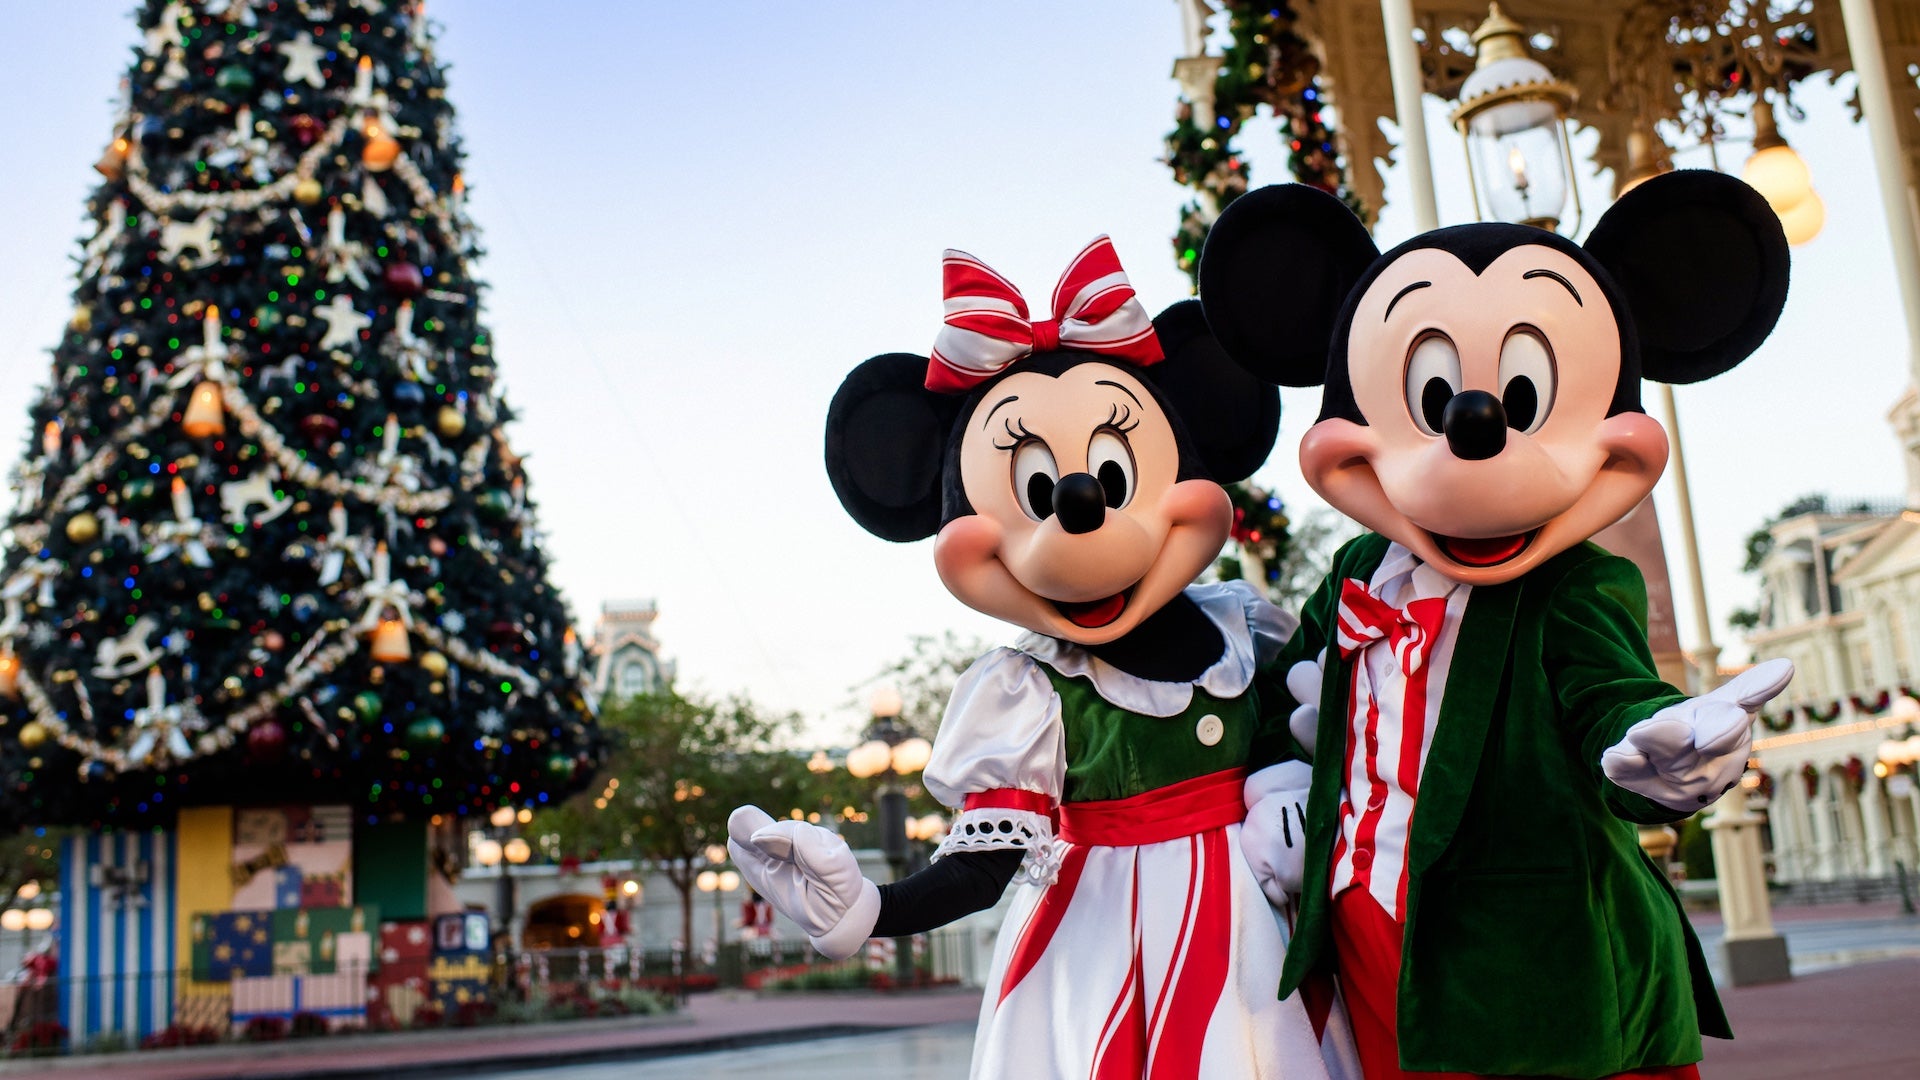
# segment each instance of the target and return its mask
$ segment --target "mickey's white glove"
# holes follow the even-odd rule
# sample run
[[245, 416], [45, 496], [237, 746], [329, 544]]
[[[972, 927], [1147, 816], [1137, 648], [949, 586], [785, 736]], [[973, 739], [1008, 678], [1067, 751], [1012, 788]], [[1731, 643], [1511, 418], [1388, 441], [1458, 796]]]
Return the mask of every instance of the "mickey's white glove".
[[1243, 795], [1249, 811], [1240, 831], [1241, 850], [1264, 894], [1275, 907], [1282, 906], [1301, 892], [1305, 861], [1306, 831], [1304, 816], [1313, 768], [1303, 761], [1288, 761], [1260, 770], [1247, 778]]
[[756, 806], [742, 806], [730, 814], [728, 851], [743, 878], [779, 912], [796, 923], [806, 932], [815, 948], [831, 959], [840, 960], [855, 954], [870, 936], [881, 909], [877, 886], [862, 876], [854, 856], [844, 838], [826, 829], [797, 820], [776, 820]]
[[1295, 664], [1288, 670], [1285, 681], [1289, 692], [1299, 704], [1289, 717], [1289, 730], [1310, 756], [1315, 752], [1318, 724], [1318, 706], [1321, 696], [1326, 650], [1322, 649], [1314, 661], [1302, 661]]
[[1602, 770], [1613, 783], [1676, 811], [1691, 811], [1707, 805], [1733, 786], [1744, 772], [1749, 757], [1752, 713], [1784, 689], [1795, 673], [1792, 662], [1783, 658], [1759, 663], [1705, 695], [1669, 706], [1629, 728], [1620, 742], [1602, 753]]

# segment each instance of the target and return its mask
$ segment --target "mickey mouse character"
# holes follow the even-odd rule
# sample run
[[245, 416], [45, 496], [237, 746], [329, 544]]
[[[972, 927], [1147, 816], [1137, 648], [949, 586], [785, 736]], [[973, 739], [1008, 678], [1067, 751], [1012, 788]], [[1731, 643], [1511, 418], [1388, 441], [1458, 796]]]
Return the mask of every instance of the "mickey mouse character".
[[974, 1077], [1328, 1077], [1316, 1026], [1325, 1033], [1335, 1076], [1358, 1074], [1341, 1016], [1275, 997], [1286, 932], [1263, 893], [1287, 867], [1246, 861], [1239, 838], [1249, 790], [1273, 821], [1303, 800], [1306, 766], [1296, 761], [1248, 779], [1246, 763], [1286, 757], [1288, 738], [1275, 659], [1295, 624], [1243, 583], [1189, 585], [1220, 553], [1232, 516], [1221, 482], [1246, 477], [1270, 452], [1280, 415], [1277, 389], [1232, 364], [1215, 346], [1196, 302], [1179, 303], [1150, 322], [1104, 236], [1076, 256], [1053, 294], [1054, 319], [1034, 321], [1013, 285], [958, 250], [945, 254], [946, 323], [930, 357], [889, 353], [864, 362], [847, 377], [828, 410], [827, 471], [844, 508], [870, 533], [899, 542], [937, 535], [933, 558], [943, 582], [962, 602], [1028, 630], [1015, 645], [982, 656], [958, 680], [923, 778], [927, 790], [959, 813], [929, 868], [887, 886], [864, 880], [845, 842], [826, 830], [743, 806], [730, 819], [730, 850], [744, 877], [832, 958], [853, 954], [868, 937], [916, 934], [993, 905], [1012, 881], [1020, 882], [995, 953], [971, 1065]]
[[1692, 700], [1656, 677], [1646, 639], [1644, 585], [1634, 565], [1587, 542], [1648, 494], [1666, 463], [1664, 432], [1640, 410], [1641, 377], [1687, 384], [1732, 368], [1756, 348], [1777, 321], [1788, 287], [1788, 251], [1777, 217], [1750, 187], [1715, 173], [1679, 172], [1651, 180], [1620, 198], [1581, 246], [1536, 227], [1483, 223], [1427, 232], [1380, 256], [1360, 223], [1334, 198], [1302, 186], [1271, 187], [1238, 199], [1213, 227], [1200, 270], [1204, 310], [1221, 346], [1260, 376], [1293, 386], [1324, 385], [1322, 414], [1300, 444], [1304, 477], [1331, 504], [1373, 531], [1343, 547], [1282, 655], [1295, 701], [1292, 731], [1313, 759], [1301, 915], [1280, 988], [1287, 995], [1311, 972], [1337, 970], [1367, 1078], [1449, 1074], [1695, 1077], [1703, 1033], [1730, 1036], [1697, 942], [1671, 888], [1638, 847], [1634, 825], [1677, 821], [1709, 804], [1743, 775], [1752, 713], [1792, 678], [1789, 661], [1769, 661]]

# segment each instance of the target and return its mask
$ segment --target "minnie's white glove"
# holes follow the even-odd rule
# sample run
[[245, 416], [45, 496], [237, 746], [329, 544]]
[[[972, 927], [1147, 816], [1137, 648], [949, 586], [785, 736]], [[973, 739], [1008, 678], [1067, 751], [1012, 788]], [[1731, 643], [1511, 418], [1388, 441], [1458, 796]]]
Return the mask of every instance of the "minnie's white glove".
[[881, 910], [877, 885], [864, 878], [845, 839], [826, 829], [797, 820], [776, 820], [756, 806], [742, 806], [730, 814], [728, 851], [743, 878], [779, 912], [799, 925], [822, 954], [837, 961], [855, 954], [870, 936]]
[[1752, 713], [1784, 689], [1795, 672], [1791, 661], [1782, 658], [1759, 663], [1709, 693], [1668, 707], [1629, 728], [1620, 742], [1604, 752], [1600, 761], [1605, 775], [1615, 784], [1677, 811], [1691, 811], [1707, 805], [1733, 786], [1744, 772], [1749, 757]]
[[1302, 661], [1295, 664], [1288, 670], [1285, 680], [1289, 692], [1299, 704], [1289, 717], [1289, 730], [1310, 756], [1314, 753], [1317, 739], [1318, 713], [1327, 650], [1322, 649], [1314, 661]]
[[1265, 768], [1248, 777], [1243, 794], [1249, 812], [1240, 830], [1241, 851], [1267, 899], [1278, 908], [1300, 893], [1305, 862], [1306, 830], [1304, 815], [1312, 773], [1311, 765], [1298, 761], [1289, 761]]

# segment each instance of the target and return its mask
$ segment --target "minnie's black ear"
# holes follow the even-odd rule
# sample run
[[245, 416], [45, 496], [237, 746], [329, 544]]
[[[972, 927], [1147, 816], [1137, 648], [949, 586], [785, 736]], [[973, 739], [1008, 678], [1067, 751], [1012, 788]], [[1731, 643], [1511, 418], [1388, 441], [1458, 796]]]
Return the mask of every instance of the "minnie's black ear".
[[1644, 378], [1670, 383], [1693, 383], [1736, 366], [1758, 347], [1774, 326], [1785, 304], [1789, 277], [1789, 250], [1779, 219], [1761, 195], [1736, 178], [1708, 170], [1685, 170], [1654, 177], [1622, 196], [1597, 223], [1584, 247], [1614, 278], [1635, 323]]
[[1363, 224], [1342, 202], [1321, 190], [1289, 183], [1259, 189], [1235, 199], [1213, 225], [1202, 253], [1199, 278], [1201, 302], [1216, 339], [1230, 357], [1267, 381], [1300, 388], [1323, 383], [1335, 326], [1350, 291], [1379, 254]]
[[826, 426], [825, 459], [829, 479], [845, 510], [866, 530], [889, 541], [910, 542], [935, 534], [940, 522], [942, 459], [963, 396], [935, 393], [924, 388], [928, 360], [924, 357], [898, 353], [876, 356], [862, 363], [846, 377], [830, 404]]
[[1245, 479], [1266, 460], [1277, 437], [1281, 406], [1278, 389], [1233, 362], [1216, 340], [1198, 301], [1188, 300], [1172, 305], [1153, 320], [1166, 359], [1145, 369], [1154, 385], [1175, 408], [1211, 479], [1223, 484]]

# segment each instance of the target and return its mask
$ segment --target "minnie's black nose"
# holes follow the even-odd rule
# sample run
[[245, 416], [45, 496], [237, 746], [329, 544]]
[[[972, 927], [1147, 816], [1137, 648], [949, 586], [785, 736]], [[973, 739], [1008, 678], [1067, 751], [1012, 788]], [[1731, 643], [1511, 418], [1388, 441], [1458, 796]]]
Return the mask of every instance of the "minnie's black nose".
[[1084, 534], [1099, 528], [1103, 522], [1107, 507], [1104, 489], [1099, 480], [1090, 473], [1081, 472], [1067, 475], [1058, 481], [1052, 493], [1052, 506], [1063, 528], [1070, 534]]
[[1453, 396], [1443, 411], [1442, 428], [1450, 450], [1455, 456], [1467, 460], [1482, 460], [1494, 457], [1504, 449], [1508, 428], [1504, 410], [1499, 400], [1490, 393], [1479, 390], [1467, 390]]

